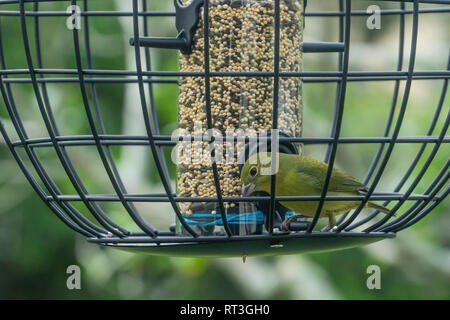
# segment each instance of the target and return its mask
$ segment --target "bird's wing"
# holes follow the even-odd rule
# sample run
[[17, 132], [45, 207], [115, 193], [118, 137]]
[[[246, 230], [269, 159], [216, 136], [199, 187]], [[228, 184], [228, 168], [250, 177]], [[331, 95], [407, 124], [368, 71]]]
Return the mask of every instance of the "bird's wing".
[[354, 177], [347, 174], [346, 173], [334, 168], [331, 180], [329, 186], [329, 191], [334, 192], [353, 192], [364, 191], [368, 189], [364, 184]]
[[[366, 186], [356, 178], [342, 171], [337, 168], [333, 168], [332, 175], [329, 183], [328, 190], [330, 192], [345, 193], [349, 192], [350, 193], [367, 190]], [[302, 163], [296, 167], [297, 171], [304, 175], [308, 175], [312, 181], [315, 188], [318, 192], [321, 192], [324, 186], [326, 175], [329, 166], [322, 162], [318, 161], [314, 159], [310, 159], [309, 161], [302, 161]]]

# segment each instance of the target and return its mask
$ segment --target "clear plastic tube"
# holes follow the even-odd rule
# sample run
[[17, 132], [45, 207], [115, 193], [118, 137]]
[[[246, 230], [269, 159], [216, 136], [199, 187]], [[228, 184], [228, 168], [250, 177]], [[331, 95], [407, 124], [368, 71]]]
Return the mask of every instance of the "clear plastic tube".
[[[222, 136], [224, 140], [216, 139], [216, 162], [218, 167], [221, 190], [224, 197], [233, 197], [241, 195], [240, 173], [237, 159], [244, 146], [243, 142], [232, 144], [232, 137], [253, 136], [270, 130], [272, 126], [274, 80], [272, 76], [211, 76], [210, 81], [211, 112], [214, 131], [207, 132], [207, 121], [204, 77], [180, 77], [179, 94], [179, 126], [181, 134], [195, 137]], [[274, 28], [275, 18], [274, 1], [266, 0], [209, 0], [209, 55], [211, 72], [274, 72]], [[217, 197], [208, 149], [209, 142], [182, 142], [186, 148], [179, 148], [177, 191], [180, 197]], [[302, 72], [302, 55], [301, 48], [303, 29], [302, 0], [280, 0], [280, 54], [279, 67], [281, 72]], [[291, 136], [301, 137], [302, 119], [302, 83], [300, 77], [280, 77], [278, 95], [278, 129]], [[224, 203], [232, 233], [239, 235], [261, 233], [263, 229], [264, 217], [254, 203]], [[210, 235], [224, 232], [217, 203], [195, 203], [181, 203], [181, 210], [188, 222], [203, 235]], [[201, 18], [194, 38], [192, 54], [180, 55], [180, 70], [188, 72], [204, 72], [205, 68], [204, 61], [203, 18]], [[217, 148], [220, 143], [224, 148]], [[185, 5], [191, 1], [184, 1]]]

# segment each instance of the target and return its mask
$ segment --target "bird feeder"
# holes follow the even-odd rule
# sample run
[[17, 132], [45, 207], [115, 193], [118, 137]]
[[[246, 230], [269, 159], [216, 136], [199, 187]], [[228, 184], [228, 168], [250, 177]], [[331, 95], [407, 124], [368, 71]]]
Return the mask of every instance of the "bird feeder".
[[[327, 251], [356, 247], [395, 237], [396, 232], [409, 227], [422, 219], [449, 194], [449, 161], [444, 165], [428, 188], [421, 195], [413, 193], [443, 143], [447, 143], [448, 115], [438, 136], [431, 136], [437, 127], [434, 120], [426, 136], [405, 139], [399, 135], [413, 81], [417, 79], [442, 79], [443, 86], [434, 119], [441, 115], [449, 77], [449, 70], [415, 71], [415, 59], [418, 46], [418, 21], [421, 14], [450, 12], [450, 6], [441, 1], [390, 1], [399, 7], [394, 10], [380, 10], [381, 15], [398, 15], [399, 33], [398, 69], [384, 72], [349, 71], [352, 19], [365, 13], [352, 9], [352, 4], [363, 0], [337, 0], [339, 11], [309, 11], [305, 0], [174, 0], [174, 12], [148, 11], [147, 1], [130, 0], [132, 11], [90, 11], [88, 5], [92, 1], [84, 0], [79, 15], [84, 29], [73, 28], [72, 33], [75, 53], [74, 69], [49, 69], [43, 63], [41, 57], [47, 55], [40, 39], [40, 23], [51, 16], [70, 15], [75, 12], [44, 11], [39, 5], [47, 0], [36, 0], [31, 7], [26, 0], [0, 1], [0, 89], [5, 109], [17, 139], [0, 122], [0, 131], [14, 157], [31, 185], [46, 204], [67, 226], [86, 237], [91, 242], [120, 249], [159, 255], [184, 256], [239, 256], [272, 255]], [[251, 154], [262, 150], [301, 154], [304, 144], [323, 144], [328, 146], [327, 159], [330, 166], [334, 165], [337, 148], [343, 143], [375, 143], [380, 147], [368, 170], [372, 182], [364, 195], [348, 197], [328, 195], [326, 186], [320, 196], [292, 197], [286, 201], [314, 201], [359, 200], [362, 206], [340, 218], [336, 232], [321, 232], [316, 229], [319, 213], [311, 220], [297, 220], [289, 232], [279, 230], [280, 222], [294, 214], [278, 203], [283, 197], [276, 197], [273, 177], [271, 194], [241, 197], [240, 169]], [[348, 81], [366, 82], [379, 80], [391, 81], [395, 84], [392, 108], [383, 136], [344, 139], [340, 136]], [[136, 83], [146, 132], [145, 136], [113, 135], [105, 131], [97, 94], [88, 94], [87, 87], [94, 93], [98, 83]], [[128, 70], [94, 69], [92, 58], [89, 19], [96, 16], [113, 18], [128, 17], [132, 33], [126, 45], [133, 49], [135, 68]], [[149, 147], [164, 190], [164, 194], [129, 194], [119, 172], [111, 145]], [[86, 114], [91, 132], [89, 136], [61, 135], [54, 117], [46, 83], [78, 82], [83, 104], [78, 111]], [[303, 137], [303, 87], [305, 83], [336, 83], [334, 114], [329, 137]], [[66, 148], [90, 145], [96, 147], [114, 194], [89, 193]], [[178, 84], [178, 136], [160, 135], [152, 93], [154, 82]], [[393, 192], [378, 194], [374, 191], [397, 143], [418, 143], [422, 146], [414, 159], [404, 159], [412, 163], [410, 168]], [[30, 139], [17, 110], [18, 100], [10, 86], [22, 82], [30, 83], [48, 136]], [[15, 17], [20, 24], [19, 41], [23, 42], [26, 64], [20, 68], [9, 68], [5, 53], [11, 50], [2, 43], [2, 16]], [[309, 42], [303, 40], [303, 31], [309, 18], [339, 19], [337, 42]], [[35, 151], [40, 148], [52, 148], [77, 194], [63, 194]], [[174, 224], [167, 230], [159, 230], [134, 206], [136, 202], [150, 203], [159, 202], [170, 203]], [[180, 51], [178, 72], [153, 71], [148, 62], [151, 56], [150, 47]], [[338, 60], [338, 70], [304, 72], [303, 55], [316, 53], [335, 54]], [[148, 37], [148, 21], [162, 17], [172, 17], [178, 33], [171, 38]], [[102, 202], [113, 202], [121, 205], [140, 231], [131, 231], [117, 223], [101, 207]], [[362, 219], [356, 220], [367, 201], [396, 201], [395, 205], [387, 216], [377, 220], [377, 211]], [[177, 146], [177, 180], [172, 184], [163, 150], [164, 146]], [[398, 192], [412, 173], [429, 143], [434, 145], [422, 169], [404, 193]], [[411, 34], [407, 39], [405, 15], [412, 15]], [[75, 205], [83, 204], [94, 220], [89, 219]], [[406, 71], [402, 71], [404, 53], [409, 55]], [[405, 211], [398, 210], [407, 201], [414, 201]], [[399, 90], [400, 80], [406, 85], [402, 96]], [[421, 9], [421, 2], [434, 5]], [[325, 180], [325, 187], [330, 179], [330, 171]], [[397, 97], [401, 102], [396, 110]]]
[[[238, 156], [244, 150], [245, 142], [235, 143], [233, 139], [246, 136], [253, 137], [271, 130], [273, 123], [274, 84], [271, 77], [251, 76], [262, 72], [274, 72], [275, 10], [273, 1], [209, 1], [208, 37], [209, 55], [205, 57], [205, 20], [202, 14], [191, 42], [191, 52], [180, 56], [180, 71], [188, 73], [201, 73], [207, 68], [211, 72], [207, 84], [204, 77], [181, 77], [179, 88], [179, 127], [185, 136], [214, 136], [221, 145], [215, 147], [215, 155], [220, 191], [223, 197], [239, 197], [241, 193], [241, 186]], [[195, 203], [182, 203], [183, 213], [186, 219], [196, 226], [203, 235], [209, 235], [219, 231], [225, 234], [221, 210], [225, 211], [230, 228], [238, 235], [261, 233], [265, 213], [260, 211], [252, 203], [238, 202], [224, 202], [222, 209], [218, 203]], [[211, 168], [211, 155], [204, 152], [208, 145], [207, 141], [192, 144], [187, 155], [180, 155], [180, 163], [178, 169], [178, 195], [184, 197], [215, 197], [218, 190], [215, 187], [214, 172]], [[281, 1], [279, 14], [280, 24], [278, 42], [280, 53], [278, 58], [280, 71], [290, 71], [301, 72], [302, 56], [301, 48], [303, 28], [302, 7], [301, 1]], [[301, 78], [281, 78], [277, 87], [278, 95], [278, 130], [291, 136], [300, 136], [302, 111], [301, 90]], [[239, 75], [243, 70], [248, 76]], [[189, 5], [195, 6], [195, 1]]]

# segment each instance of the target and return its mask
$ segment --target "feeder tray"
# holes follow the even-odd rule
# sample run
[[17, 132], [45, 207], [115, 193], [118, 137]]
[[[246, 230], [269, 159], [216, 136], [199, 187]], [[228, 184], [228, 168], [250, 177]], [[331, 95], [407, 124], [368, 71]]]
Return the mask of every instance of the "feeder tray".
[[[305, 253], [317, 253], [348, 249], [366, 245], [386, 239], [394, 238], [396, 234], [390, 233], [364, 233], [348, 232], [334, 233], [325, 232], [323, 233], [313, 233], [312, 235], [301, 233], [256, 237], [258, 236], [233, 237], [231, 240], [227, 239], [204, 239], [204, 241], [198, 241], [192, 242], [193, 239], [185, 239], [191, 242], [181, 243], [165, 243], [164, 237], [161, 237], [162, 244], [136, 243], [106, 244], [106, 246], [131, 252], [182, 257], [242, 257], [283, 255]], [[98, 242], [96, 239], [92, 242]]]

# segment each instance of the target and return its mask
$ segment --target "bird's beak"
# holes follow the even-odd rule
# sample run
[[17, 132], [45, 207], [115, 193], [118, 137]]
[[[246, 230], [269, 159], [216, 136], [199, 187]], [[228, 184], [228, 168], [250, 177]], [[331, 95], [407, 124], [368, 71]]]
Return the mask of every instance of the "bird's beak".
[[250, 183], [250, 184], [245, 185], [244, 183], [242, 186], [242, 195], [243, 197], [250, 196], [255, 190], [255, 185]]

